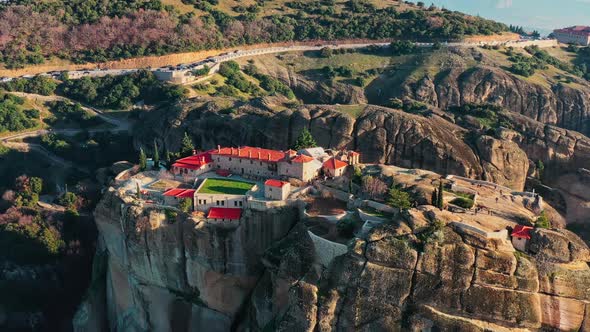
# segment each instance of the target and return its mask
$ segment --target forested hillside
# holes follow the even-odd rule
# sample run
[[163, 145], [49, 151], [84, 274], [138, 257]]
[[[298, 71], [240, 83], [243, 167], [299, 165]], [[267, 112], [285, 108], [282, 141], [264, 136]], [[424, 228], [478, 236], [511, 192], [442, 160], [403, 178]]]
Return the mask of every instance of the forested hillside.
[[385, 4], [366, 0], [278, 1], [235, 2], [230, 0], [184, 0], [180, 1], [140, 0], [115, 1], [99, 0], [49, 1], [14, 0], [4, 3], [0, 9], [0, 59], [7, 68], [16, 68], [31, 64], [40, 64], [52, 56], [76, 62], [92, 62], [139, 56], [217, 48], [249, 44], [292, 41], [332, 40], [358, 38], [375, 40], [389, 38], [420, 40], [455, 40], [467, 35], [488, 35], [507, 31], [508, 27], [499, 23], [438, 8], [407, 4], [401, 1]]

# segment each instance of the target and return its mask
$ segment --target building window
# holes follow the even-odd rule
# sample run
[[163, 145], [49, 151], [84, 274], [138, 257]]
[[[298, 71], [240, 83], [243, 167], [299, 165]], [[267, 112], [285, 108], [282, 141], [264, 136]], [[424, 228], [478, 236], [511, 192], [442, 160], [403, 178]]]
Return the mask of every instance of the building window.
[[201, 200], [198, 200], [198, 204], [200, 205], [202, 203]]
[[253, 160], [250, 160], [250, 164], [253, 164]]
[[272, 192], [272, 188], [269, 187], [269, 192]]
[[232, 158], [230, 156], [229, 161], [232, 161]]
[[243, 202], [241, 201], [239, 201], [239, 206], [242, 207], [243, 206]]
[[221, 201], [221, 206], [225, 206], [225, 201]]
[[236, 201], [234, 201], [234, 206], [237, 207], [238, 206], [238, 202]]
[[239, 163], [242, 163], [242, 159], [239, 159]]
[[218, 206], [220, 205], [220, 201], [218, 199], [216, 202], [217, 207]]

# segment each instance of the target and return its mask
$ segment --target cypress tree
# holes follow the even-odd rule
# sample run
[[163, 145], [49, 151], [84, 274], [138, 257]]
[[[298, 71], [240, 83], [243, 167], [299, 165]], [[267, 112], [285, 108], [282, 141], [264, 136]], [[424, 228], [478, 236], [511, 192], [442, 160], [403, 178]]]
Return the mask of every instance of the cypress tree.
[[170, 170], [172, 166], [172, 156], [168, 148], [165, 148], [164, 156], [165, 160], [165, 168], [168, 170]]
[[431, 204], [434, 206], [438, 206], [438, 190], [435, 188], [433, 191], [431, 198]]
[[294, 150], [298, 150], [303, 149], [316, 147], [317, 143], [316, 142], [311, 134], [308, 129], [304, 128], [297, 139], [293, 147]]
[[147, 158], [143, 148], [140, 148], [139, 159], [139, 165], [140, 171], [145, 171], [147, 167]]
[[154, 166], [153, 164], [154, 170], [159, 170], [160, 166], [160, 160], [158, 146], [156, 141], [154, 139], [154, 149], [153, 160]]
[[443, 182], [442, 179], [439, 183], [439, 187], [437, 195], [437, 204], [436, 206], [441, 210], [443, 209], [444, 203], [444, 195]]
[[180, 153], [182, 157], [187, 157], [191, 155], [192, 155], [194, 149], [194, 145], [192, 140], [190, 136], [185, 132], [182, 142], [181, 147]]

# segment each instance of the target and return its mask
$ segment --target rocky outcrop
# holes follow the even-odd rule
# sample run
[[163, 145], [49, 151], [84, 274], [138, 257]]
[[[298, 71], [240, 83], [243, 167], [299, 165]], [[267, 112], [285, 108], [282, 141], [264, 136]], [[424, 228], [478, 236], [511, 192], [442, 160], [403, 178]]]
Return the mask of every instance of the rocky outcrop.
[[[410, 78], [404, 81], [402, 95], [432, 105], [441, 109], [468, 104], [484, 104], [488, 103], [500, 105], [512, 112], [524, 115], [539, 122], [577, 131], [590, 136], [590, 89], [586, 83], [578, 84], [574, 87], [569, 85], [559, 84], [548, 86], [532, 83], [502, 69], [493, 61], [479, 60], [484, 55], [457, 49], [450, 52], [455, 52], [463, 56], [464, 60], [454, 64], [447, 71], [440, 67], [441, 72], [434, 77], [427, 76], [418, 79]], [[385, 93], [375, 102], [382, 103], [386, 98], [395, 96], [395, 92]], [[467, 64], [473, 57], [480, 63], [474, 67]]]
[[590, 139], [580, 133], [535, 121], [521, 115], [510, 113], [503, 113], [501, 116], [511, 124], [512, 128], [498, 128], [496, 135], [501, 139], [510, 140], [516, 143], [527, 155], [529, 159], [536, 162], [540, 160], [544, 162], [546, 166], [547, 178], [548, 183], [552, 184], [556, 181], [552, 181], [556, 176], [560, 176], [567, 172], [577, 172], [578, 168], [583, 168], [590, 164]]
[[517, 114], [509, 113], [500, 115], [513, 125], [513, 129], [499, 128], [494, 137], [486, 136], [479, 138], [472, 144], [467, 144], [467, 131], [436, 115], [425, 117], [376, 106], [364, 106], [364, 110], [357, 119], [338, 111], [337, 107], [308, 105], [294, 110], [287, 110], [277, 113], [269, 109], [247, 105], [238, 108], [236, 114], [225, 114], [211, 104], [198, 107], [187, 105], [174, 109], [165, 109], [152, 112], [143, 120], [144, 124], [136, 129], [136, 142], [147, 147], [153, 146], [152, 137], [158, 137], [171, 150], [177, 150], [185, 131], [194, 138], [196, 146], [204, 149], [215, 148], [218, 144], [231, 146], [248, 145], [286, 149], [291, 146], [303, 128], [309, 128], [319, 145], [326, 147], [355, 149], [362, 152], [362, 162], [393, 164], [404, 167], [426, 169], [443, 174], [455, 174], [492, 180], [519, 190], [523, 188], [528, 169], [527, 160], [544, 160], [548, 174], [554, 171], [562, 176], [564, 171], [574, 171], [590, 163], [590, 139], [578, 133], [538, 122]]
[[[420, 330], [426, 328], [452, 329], [476, 331], [552, 330], [578, 330], [587, 328], [586, 311], [588, 296], [589, 257], [583, 253], [571, 257], [568, 250], [567, 263], [552, 260], [547, 257], [561, 257], [553, 247], [559, 247], [565, 232], [538, 230], [543, 236], [543, 245], [529, 255], [507, 251], [485, 249], [465, 242], [462, 234], [448, 227], [443, 228], [442, 235], [430, 238], [423, 247], [417, 246], [413, 235], [399, 235], [388, 224], [372, 231], [367, 241], [357, 240], [348, 253], [335, 259], [316, 284], [308, 280], [303, 286], [296, 283], [289, 293], [289, 299], [284, 301], [286, 309], [278, 309], [272, 326], [292, 326], [282, 319], [284, 310], [295, 313], [306, 325], [297, 327], [309, 331], [339, 331], [344, 330], [375, 331]], [[576, 252], [587, 253], [588, 249], [575, 235], [568, 233], [569, 243]], [[301, 273], [300, 277], [305, 280], [307, 273]], [[289, 316], [286, 320], [292, 322], [293, 317]], [[253, 294], [254, 299], [262, 294]]]
[[549, 178], [553, 187], [560, 195], [566, 208], [566, 213], [568, 217], [568, 222], [575, 224], [583, 224], [587, 223], [590, 212], [590, 191], [587, 189], [590, 188], [590, 171], [582, 168], [577, 170], [579, 171], [563, 174]]
[[[354, 149], [362, 153], [362, 162], [393, 164], [404, 167], [429, 169], [444, 174], [457, 174], [475, 177], [482, 176], [482, 169], [475, 152], [461, 139], [465, 132], [461, 128], [435, 116], [427, 118], [377, 106], [366, 106], [361, 115], [355, 119], [328, 106], [315, 106], [311, 105], [278, 113], [257, 109], [243, 108], [238, 110], [237, 115], [224, 115], [207, 106], [189, 111], [179, 111], [175, 115], [168, 110], [150, 115], [145, 124], [138, 128], [136, 136], [139, 145], [151, 141], [153, 137], [160, 137], [171, 150], [176, 150], [185, 131], [195, 138], [196, 146], [204, 149], [213, 148], [219, 144], [228, 146], [247, 145], [287, 149], [292, 145], [303, 128], [309, 128], [318, 144], [324, 147], [338, 149], [343, 148]], [[167, 123], [161, 120], [167, 117]]]
[[76, 329], [80, 331], [99, 331], [103, 329], [95, 322], [107, 321], [110, 331], [152, 330], [163, 331], [196, 330], [207, 326], [209, 331], [225, 331], [229, 329], [265, 270], [260, 258], [269, 247], [287, 234], [298, 218], [298, 212], [290, 208], [279, 209], [269, 212], [246, 211], [238, 225], [230, 226], [213, 224], [180, 216], [175, 220], [168, 220], [161, 209], [138, 206], [123, 200], [112, 187], [96, 208], [95, 216], [104, 246], [107, 261], [104, 274], [106, 306], [103, 319], [97, 318], [95, 313], [100, 312], [100, 291], [95, 291], [83, 305], [75, 320]]
[[481, 159], [484, 172], [484, 179], [496, 183], [512, 188], [522, 189], [527, 177], [529, 166], [529, 162], [527, 154], [515, 143], [511, 141], [499, 140], [489, 136], [481, 136], [476, 143], [478, 153]]

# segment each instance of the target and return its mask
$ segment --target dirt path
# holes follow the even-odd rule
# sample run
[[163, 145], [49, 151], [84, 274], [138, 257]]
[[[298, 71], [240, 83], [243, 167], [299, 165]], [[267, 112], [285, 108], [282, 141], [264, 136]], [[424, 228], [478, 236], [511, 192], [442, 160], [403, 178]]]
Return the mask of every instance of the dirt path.
[[[74, 168], [85, 173], [91, 173], [88, 169], [77, 165], [56, 155], [39, 144], [21, 142], [21, 139], [42, 136], [50, 133], [68, 136], [73, 136], [82, 132], [92, 133], [109, 132], [127, 132], [130, 128], [129, 122], [121, 119], [116, 119], [109, 116], [97, 109], [87, 106], [81, 106], [87, 111], [99, 117], [104, 121], [114, 126], [114, 128], [102, 128], [85, 130], [76, 128], [52, 130], [53, 129], [44, 129], [17, 133], [5, 136], [0, 138], [0, 142], [5, 146], [12, 149], [24, 152], [34, 151], [41, 154], [53, 163], [65, 168]], [[54, 101], [59, 100], [63, 101], [76, 102], [67, 98], [59, 96], [46, 96], [24, 93], [13, 93], [19, 96], [44, 101]]]
[[[130, 124], [126, 121], [121, 119], [117, 119], [109, 116], [103, 111], [90, 106], [86, 105], [80, 103], [82, 108], [86, 111], [98, 117], [105, 122], [112, 125], [116, 127], [110, 131], [125, 131], [129, 130]], [[35, 94], [19, 92], [10, 92], [13, 94], [20, 97], [46, 102], [51, 101], [62, 101], [74, 103], [79, 103], [79, 102], [70, 99], [65, 97], [55, 95], [47, 96]]]

